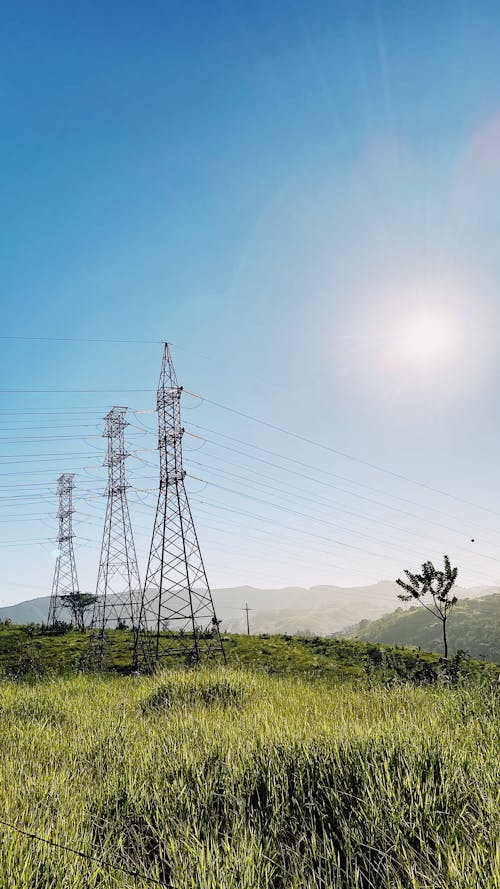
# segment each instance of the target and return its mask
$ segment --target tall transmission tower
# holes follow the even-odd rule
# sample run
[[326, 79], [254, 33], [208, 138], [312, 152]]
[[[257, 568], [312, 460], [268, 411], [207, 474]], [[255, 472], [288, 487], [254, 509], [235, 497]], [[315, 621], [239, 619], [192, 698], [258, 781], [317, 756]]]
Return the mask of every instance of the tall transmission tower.
[[79, 589], [73, 545], [74, 536], [72, 527], [74, 474], [64, 473], [58, 479], [58, 490], [59, 504], [57, 516], [58, 520], [58, 532], [57, 541], [58, 551], [48, 612], [48, 626], [53, 627], [61, 618], [61, 612], [68, 608], [67, 600], [62, 600], [62, 596], [74, 596], [79, 594]]
[[104, 463], [108, 468], [108, 481], [106, 489], [107, 504], [96, 591], [86, 663], [91, 668], [101, 669], [105, 658], [106, 640], [106, 629], [119, 627], [130, 629], [129, 646], [130, 664], [134, 650], [134, 636], [137, 631], [141, 597], [141, 587], [126, 491], [125, 461], [128, 455], [125, 449], [126, 407], [115, 406], [106, 415], [103, 437], [107, 438], [107, 453]]
[[182, 438], [184, 431], [181, 425], [180, 404], [182, 389], [178, 384], [168, 344], [165, 343], [157, 396], [157, 405], [159, 432], [160, 476], [158, 499], [142, 600], [135, 663], [138, 668], [149, 670], [172, 659], [180, 659], [189, 664], [199, 663], [211, 660], [225, 660], [223, 644], [185, 487], [185, 472], [182, 462]]

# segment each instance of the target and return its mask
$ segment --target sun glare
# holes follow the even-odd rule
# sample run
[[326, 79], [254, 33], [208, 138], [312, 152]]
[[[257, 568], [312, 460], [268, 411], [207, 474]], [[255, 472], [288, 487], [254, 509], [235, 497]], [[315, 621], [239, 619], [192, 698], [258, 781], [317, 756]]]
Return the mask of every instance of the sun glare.
[[[420, 259], [401, 249], [401, 258], [395, 263], [392, 256], [383, 254], [363, 264], [345, 282], [341, 294], [345, 300], [345, 312], [332, 314], [337, 331], [338, 354], [343, 355], [343, 365], [337, 359], [337, 371], [354, 391], [379, 394], [384, 402], [408, 399], [408, 404], [429, 396], [463, 397], [485, 379], [486, 370], [494, 359], [494, 343], [498, 297], [497, 283], [488, 272], [432, 256], [432, 269], [419, 269]], [[331, 361], [330, 345], [325, 345], [325, 356]], [[325, 342], [329, 327], [325, 324]]]
[[401, 352], [401, 358], [411, 364], [417, 364], [423, 366], [441, 364], [451, 360], [458, 344], [459, 336], [459, 328], [456, 318], [446, 313], [434, 310], [428, 310], [417, 313], [405, 322], [399, 337], [399, 348]]

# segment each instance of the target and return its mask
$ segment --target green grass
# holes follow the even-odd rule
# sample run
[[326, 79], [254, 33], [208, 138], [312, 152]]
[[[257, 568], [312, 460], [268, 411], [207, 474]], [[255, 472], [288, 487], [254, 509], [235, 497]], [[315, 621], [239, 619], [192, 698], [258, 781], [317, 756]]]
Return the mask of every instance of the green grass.
[[[470, 681], [456, 686], [368, 685], [368, 678], [347, 684], [231, 669], [168, 671], [153, 677], [76, 675], [28, 681], [0, 680], [0, 817], [58, 842], [142, 871], [175, 889], [470, 889], [496, 889], [500, 884], [499, 814], [500, 746], [498, 694], [491, 681]], [[24, 837], [0, 826], [0, 886], [12, 889], [95, 889], [105, 887], [145, 889], [148, 884]]]
[[[224, 635], [224, 644], [229, 665], [256, 668], [281, 675], [298, 675], [328, 679], [332, 681], [358, 681], [368, 673], [373, 679], [391, 679], [424, 678], [431, 672], [439, 673], [440, 657], [435, 654], [351, 640], [319, 637]], [[0, 625], [0, 672], [19, 677], [27, 674], [66, 673], [78, 668], [88, 645], [88, 636], [72, 631], [63, 635], [45, 635], [36, 627]], [[109, 631], [105, 666], [118, 671], [126, 671], [131, 662], [130, 633], [117, 631]], [[500, 674], [500, 665], [469, 660], [464, 668], [470, 673], [495, 678]]]

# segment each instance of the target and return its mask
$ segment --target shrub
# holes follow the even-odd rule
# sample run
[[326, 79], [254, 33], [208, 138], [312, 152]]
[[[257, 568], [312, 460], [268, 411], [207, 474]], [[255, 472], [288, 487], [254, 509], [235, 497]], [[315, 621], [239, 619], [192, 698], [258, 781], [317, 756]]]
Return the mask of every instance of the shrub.
[[175, 671], [163, 677], [160, 684], [141, 704], [143, 712], [150, 710], [161, 710], [176, 707], [190, 707], [197, 706], [210, 707], [214, 706], [227, 707], [242, 706], [247, 698], [247, 690], [236, 672], [213, 671], [203, 672], [199, 671], [189, 672]]

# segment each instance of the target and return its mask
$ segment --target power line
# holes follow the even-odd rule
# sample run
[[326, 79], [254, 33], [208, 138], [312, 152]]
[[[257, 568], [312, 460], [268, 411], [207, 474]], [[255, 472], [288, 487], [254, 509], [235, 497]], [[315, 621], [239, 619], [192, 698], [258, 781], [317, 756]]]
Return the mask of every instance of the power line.
[[[423, 519], [420, 517], [403, 510], [400, 510], [388, 504], [384, 504], [377, 501], [372, 498], [364, 497], [361, 495], [333, 485], [330, 485], [326, 482], [307, 476], [306, 478], [311, 481], [334, 488], [348, 495], [354, 496], [383, 507], [403, 513], [413, 517], [420, 521], [424, 521], [428, 524], [433, 524], [437, 526], [445, 528], [446, 526], [435, 522], [433, 523], [428, 519]], [[282, 471], [293, 472], [297, 475], [303, 476], [303, 473], [294, 472], [294, 471], [286, 467], [281, 467], [270, 461], [261, 460], [261, 461]], [[260, 459], [251, 454], [247, 454], [244, 452], [234, 448], [228, 448], [234, 452], [253, 459]], [[204, 438], [204, 441], [223, 448], [229, 447], [225, 446], [219, 442], [214, 442]], [[237, 441], [245, 445], [245, 443], [230, 436], [222, 436], [229, 439]], [[283, 455], [275, 454], [281, 459], [290, 460], [291, 458], [286, 457]], [[270, 452], [257, 446], [259, 450], [272, 454], [276, 452]], [[350, 479], [345, 479], [350, 482], [358, 485], [361, 484]], [[306, 464], [302, 464], [301, 461], [292, 461], [301, 465], [308, 465]], [[53, 436], [55, 437], [47, 437], [47, 439], [55, 439], [59, 437]], [[195, 428], [203, 429], [206, 427], [195, 426]], [[143, 426], [144, 432], [151, 432], [148, 430]], [[38, 440], [39, 439], [31, 438], [26, 441]], [[415, 504], [413, 504], [420, 508], [424, 508], [419, 504]], [[452, 532], [456, 529], [446, 528]], [[397, 498], [395, 499], [406, 500], [406, 498]], [[362, 487], [370, 488], [370, 486], [365, 485]], [[67, 438], [67, 436], [60, 436], [60, 438]], [[84, 424], [85, 426], [89, 425], [90, 426], [94, 424]], [[380, 492], [386, 496], [386, 492]], [[212, 432], [216, 432], [213, 430], [206, 430]], [[214, 434], [222, 435], [222, 433], [216, 433]], [[334, 476], [336, 477], [345, 478], [341, 476]], [[89, 438], [90, 436], [85, 436], [85, 438]], [[415, 503], [412, 501], [405, 501], [408, 502]], [[52, 427], [44, 427], [48, 429]], [[66, 427], [58, 427], [62, 429]], [[371, 489], [375, 491], [379, 489]], [[233, 464], [238, 466], [240, 464]], [[388, 496], [395, 496], [389, 494]], [[310, 468], [315, 469], [315, 467]], [[335, 474], [329, 473], [331, 475]], [[454, 516], [452, 517], [456, 520]]]
[[[455, 520], [460, 521], [456, 516], [445, 511], [410, 499], [339, 474], [330, 471], [296, 459], [272, 450], [267, 449], [253, 443], [252, 444], [232, 436], [195, 424], [190, 424], [193, 428], [209, 432], [223, 438], [272, 456], [293, 464], [299, 467], [305, 468], [329, 477], [345, 481], [356, 486], [384, 496]], [[257, 461], [273, 467], [285, 472], [300, 476], [316, 483], [337, 488], [321, 479], [316, 479], [312, 477], [307, 477], [302, 473], [263, 459], [252, 453], [233, 448], [216, 441], [201, 437], [188, 431], [188, 434], [207, 443], [223, 449], [232, 451], [249, 459]], [[344, 491], [355, 496], [361, 498], [356, 492]], [[388, 504], [380, 504], [389, 509], [396, 509]], [[476, 527], [485, 528], [474, 523]]]
[[87, 423], [83, 424], [75, 423], [66, 423], [63, 425], [57, 425], [52, 423], [47, 426], [42, 426], [38, 424], [27, 426], [25, 425], [21, 426], [5, 427], [0, 425], [0, 431], [5, 432], [16, 432], [21, 431], [21, 432], [33, 430], [48, 429], [57, 429], [80, 428], [96, 428], [97, 422], [93, 423]]
[[15, 463], [24, 461], [30, 459], [35, 459], [39, 462], [44, 462], [56, 460], [76, 459], [88, 459], [94, 456], [87, 451], [86, 452], [68, 453], [52, 453], [47, 456], [42, 457], [38, 454], [23, 454], [18, 460], [19, 454], [14, 454], [0, 455], [0, 459], [11, 460]]
[[62, 844], [36, 834], [0, 818], [0, 824], [30, 839], [32, 839], [58, 849], [78, 856], [115, 871], [123, 873], [136, 879], [141, 879], [148, 883], [165, 887], [167, 889], [168, 885], [162, 881], [147, 875], [135, 869], [133, 870], [121, 865], [110, 862], [105, 859], [101, 859], [86, 852]]
[[330, 446], [262, 419], [258, 418], [219, 402], [209, 399], [204, 396], [185, 390], [187, 394], [200, 399], [207, 403], [279, 432], [295, 439], [314, 446], [362, 465], [438, 494], [489, 513], [500, 516], [500, 512], [491, 509], [437, 488], [394, 471], [354, 456], [346, 452], [335, 449]]
[[[288, 499], [293, 498], [293, 494], [288, 494], [288, 490], [297, 492], [303, 500], [325, 507], [334, 507], [336, 511], [344, 513], [395, 529], [403, 533], [412, 534], [425, 538], [429, 536], [413, 530], [407, 529], [381, 518], [377, 515], [371, 515], [346, 508], [344, 504], [322, 497], [309, 497], [304, 490], [297, 486], [291, 486], [286, 490], [276, 486], [254, 481], [256, 473], [252, 472], [252, 486], [247, 477], [217, 467], [212, 465], [192, 460], [191, 464], [215, 473], [233, 478], [253, 488], [255, 484], [262, 489], [273, 491]], [[459, 529], [426, 519], [413, 513], [384, 504], [374, 499], [361, 496], [333, 485], [327, 485], [348, 495], [358, 496], [368, 502], [413, 518], [425, 525], [432, 525], [450, 532], [456, 535], [461, 533]], [[267, 479], [272, 477], [257, 472], [258, 477]], [[486, 544], [497, 547], [492, 541], [482, 540]], [[245, 469], [239, 464], [228, 461], [228, 465], [235, 465]]]
[[[9, 336], [0, 336], [0, 340], [10, 341], [45, 342], [77, 343], [84, 344], [124, 344], [128, 345], [132, 344], [147, 345], [164, 345], [166, 340], [113, 339], [82, 337], [46, 337], [19, 335], [20, 336]], [[206, 361], [241, 371], [235, 364], [214, 356], [205, 354], [191, 348], [186, 347], [173, 342], [169, 340], [168, 345], [176, 350], [181, 351], [190, 355], [194, 355]], [[252, 370], [252, 377], [259, 379], [268, 386], [270, 385], [269, 379], [257, 376]], [[273, 381], [272, 385], [283, 390], [285, 387]]]
[[69, 408], [49, 407], [44, 408], [34, 407], [30, 409], [20, 409], [0, 408], [0, 418], [7, 417], [18, 417], [21, 419], [25, 417], [41, 416], [45, 415], [49, 416], [70, 415], [85, 415], [90, 414], [94, 415], [106, 412], [108, 406], [102, 405], [97, 406], [90, 406]]
[[[368, 466], [378, 471], [383, 472], [394, 477], [417, 485], [440, 495], [450, 497], [457, 501], [488, 512], [495, 515], [500, 515], [500, 514], [492, 510], [446, 492], [435, 488], [425, 483], [420, 482], [372, 463], [368, 461], [362, 460], [344, 452], [335, 449], [323, 443], [314, 440], [307, 437], [247, 414], [239, 410], [201, 396], [194, 393], [188, 393], [199, 399], [200, 403], [204, 401], [218, 407], [250, 420], [266, 427], [274, 429], [282, 433], [333, 453], [345, 457], [354, 461], [359, 464]], [[234, 448], [229, 448], [219, 442], [214, 442], [209, 439], [203, 439], [210, 444], [230, 450], [241, 454], [246, 458], [255, 459], [274, 467], [280, 471], [291, 472], [317, 484], [330, 487], [334, 489], [338, 490], [348, 496], [351, 495], [367, 501], [385, 509], [390, 509], [409, 516], [419, 521], [445, 528], [453, 533], [459, 533], [457, 529], [450, 528], [444, 525], [434, 522], [393, 506], [378, 501], [373, 498], [365, 497], [355, 492], [344, 489], [334, 485], [330, 485], [323, 480], [315, 479], [311, 476], [306, 476], [291, 469], [286, 467], [281, 467], [274, 463], [262, 459], [238, 450]], [[20, 443], [24, 441], [29, 441], [54, 440], [70, 438], [77, 438], [81, 437], [83, 440], [98, 437], [89, 435], [81, 436], [69, 436], [53, 436], [31, 437], [24, 439], [20, 438], [12, 439], [13, 442]], [[348, 510], [338, 504], [338, 509], [347, 513], [351, 512], [355, 516], [371, 521], [379, 521], [389, 527], [395, 527], [387, 522], [383, 522], [375, 516], [363, 515], [363, 514]], [[32, 390], [30, 391], [51, 392], [61, 392], [65, 391], [86, 392], [94, 391], [113, 392], [118, 390], [88, 390], [82, 389], [80, 390]], [[433, 509], [434, 512], [443, 512], [412, 501], [404, 498], [396, 497], [396, 499], [411, 503], [421, 509]], [[306, 466], [308, 465], [268, 450], [267, 453], [273, 454], [280, 459], [291, 460], [296, 464]], [[261, 483], [260, 488], [265, 487], [270, 490], [274, 490], [286, 497], [287, 495], [278, 488], [270, 485], [264, 485]], [[52, 428], [65, 428], [67, 427], [19, 427], [19, 433], [25, 429]], [[66, 459], [66, 455], [62, 455], [46, 458], [47, 462], [51, 460], [59, 460]], [[138, 431], [146, 433], [152, 432], [142, 423], [142, 429], [138, 426], [135, 427]], [[351, 479], [344, 479], [351, 484], [360, 485], [366, 488], [371, 487], [355, 481]], [[232, 490], [228, 488], [228, 492], [240, 496], [249, 496], [239, 491]], [[25, 339], [38, 339], [50, 341], [58, 339], [56, 338], [30, 338], [26, 337]], [[119, 391], [138, 392], [148, 392], [152, 390], [134, 390], [121, 390]], [[394, 497], [396, 496], [384, 491], [380, 491], [380, 493], [387, 497]], [[299, 515], [318, 521], [317, 517], [308, 516], [304, 513]], [[111, 342], [108, 340], [89, 340], [89, 342]], [[83, 341], [76, 338], [65, 338], [69, 341]], [[254, 446], [261, 451], [266, 452], [266, 449], [259, 446]], [[230, 436], [222, 436], [236, 441], [241, 441]], [[312, 502], [319, 502], [319, 499], [307, 498]], [[255, 447], [244, 442], [239, 442], [248, 447]], [[210, 466], [210, 469], [216, 472], [222, 471]], [[29, 391], [31, 390], [9, 390], [14, 392]], [[209, 483], [203, 479], [199, 479], [204, 485]], [[26, 498], [20, 497], [15, 498], [26, 502]], [[317, 472], [321, 471], [314, 467], [308, 467]], [[73, 426], [69, 425], [67, 428], [73, 428], [80, 424], [74, 424]], [[459, 519], [452, 515], [453, 521], [459, 521]], [[388, 545], [386, 541], [379, 540], [378, 542]], [[368, 534], [359, 534], [362, 536], [370, 538]], [[28, 455], [24, 455], [22, 460], [27, 460]], [[346, 528], [349, 533], [358, 533]], [[262, 473], [260, 475], [264, 478], [270, 478]], [[88, 453], [81, 455], [88, 459]], [[156, 341], [136, 341], [139, 342], [149, 342], [153, 343]], [[494, 557], [486, 555], [485, 557], [494, 559]], [[233, 477], [238, 478], [236, 474], [232, 473]], [[379, 491], [375, 487], [370, 490]], [[403, 533], [411, 533], [402, 529], [397, 529], [405, 531]], [[14, 462], [22, 463], [21, 459]], [[3, 431], [9, 431], [7, 426]], [[117, 340], [117, 342], [129, 342], [125, 341]], [[8, 439], [5, 439], [3, 443], [7, 443]], [[343, 529], [342, 525], [335, 525]], [[194, 428], [203, 428], [195, 425]], [[275, 508], [285, 509], [285, 507], [278, 507]], [[39, 460], [38, 455], [33, 455]], [[86, 472], [86, 467], [81, 468]], [[221, 433], [215, 433], [218, 435], [224, 435]], [[326, 473], [329, 475], [335, 475], [332, 473]], [[344, 478], [341, 475], [335, 477]], [[7, 454], [6, 456], [1, 459], [7, 459]], [[84, 425], [89, 426], [92, 424], [85, 424]], [[235, 466], [240, 466], [236, 462]], [[321, 523], [328, 524], [326, 521]], [[0, 498], [6, 500], [9, 498]], [[480, 556], [485, 554], [476, 554]], [[197, 465], [205, 465], [203, 464], [194, 464]], [[23, 415], [27, 415], [27, 411]], [[393, 546], [396, 544], [388, 544]], [[10, 486], [3, 486], [6, 488]], [[88, 500], [89, 498], [82, 498]], [[0, 426], [0, 432], [2, 431]]]
[[[190, 395], [216, 407], [229, 411], [237, 415], [314, 446], [396, 478], [473, 507], [496, 515], [500, 514], [494, 510], [402, 474], [335, 448], [285, 428], [253, 416], [245, 412], [208, 398], [202, 395], [184, 390]], [[24, 335], [1, 335], [0, 339], [4, 341], [24, 341], [115, 344], [133, 344], [158, 345], [163, 341], [157, 340], [146, 340], [119, 338], [28, 336]], [[9, 394], [25, 394], [31, 392], [35, 394], [50, 394], [103, 392], [136, 392], [151, 393], [151, 389], [45, 389], [20, 389], [16, 390], [2, 389], [0, 393]], [[174, 343], [169, 343], [177, 348], [210, 360], [220, 360], [186, 348]]]
[[[362, 513], [357, 513], [350, 510], [342, 510], [345, 512], [350, 513], [358, 517], [365, 519], [369, 521], [380, 521], [376, 517], [372, 516], [368, 516]], [[14, 495], [12, 495], [8, 498], [3, 498], [10, 502], [13, 499], [23, 499], [24, 503], [29, 496], [25, 494], [24, 498]], [[281, 493], [282, 493], [279, 488], [272, 488], [272, 486], [264, 485], [261, 484], [260, 487], [269, 488], [276, 490]], [[319, 521], [324, 524], [329, 524], [324, 522], [316, 516], [309, 516], [315, 521]], [[227, 489], [232, 493], [239, 495], [246, 496], [246, 495], [239, 491], [232, 491], [231, 489]], [[80, 499], [86, 501], [84, 502], [89, 502], [90, 497], [83, 497], [83, 495]], [[18, 545], [18, 541], [11, 541], [8, 545]], [[361, 531], [360, 536], [370, 537], [369, 535], [363, 534]], [[37, 517], [29, 515], [27, 516], [33, 520]], [[385, 522], [383, 523], [391, 527], [397, 527]], [[343, 530], [343, 526], [336, 524], [335, 527], [339, 527]], [[307, 498], [313, 502], [319, 502], [321, 501], [316, 501], [311, 498]], [[386, 544], [388, 542], [386, 541], [379, 540], [379, 542]], [[85, 493], [93, 493], [93, 489], [91, 489]], [[287, 509], [280, 505], [276, 508]], [[485, 554], [484, 554], [486, 558], [494, 558]], [[91, 499], [101, 499], [98, 497], [94, 497]], [[350, 532], [355, 533], [359, 533], [351, 530], [350, 528]], [[388, 545], [394, 546], [394, 542]], [[204, 481], [203, 483], [207, 484], [209, 483]], [[449, 529], [450, 531], [454, 531], [454, 529]], [[404, 546], [404, 542], [400, 545]], [[54, 496], [53, 494], [48, 496]], [[410, 533], [409, 531], [404, 533]], [[234, 475], [237, 477], [235, 473]], [[4, 505], [8, 505], [8, 503]], [[464, 548], [460, 547], [462, 549]]]
[[[343, 504], [335, 504], [330, 500], [323, 498], [316, 498], [305, 496], [301, 488], [292, 486], [291, 491], [296, 490], [302, 497], [310, 502], [327, 508], [331, 506], [335, 506], [337, 510], [364, 520], [370, 522], [375, 522], [380, 525], [395, 529], [405, 534], [415, 534], [426, 540], [430, 535], [417, 531], [414, 532], [408, 529], [392, 523], [380, 518], [376, 515], [372, 515], [346, 508]], [[204, 463], [199, 463], [193, 461], [194, 464], [225, 476], [228, 475], [238, 479], [242, 479], [245, 487], [249, 487], [253, 490], [257, 487], [264, 490], [270, 490], [278, 492], [283, 497], [289, 499], [291, 495], [284, 491], [280, 488], [272, 485], [265, 484], [257, 480], [255, 470], [251, 470], [252, 483], [250, 484], [248, 479], [235, 473], [228, 472], [227, 469], [220, 469]], [[404, 510], [396, 510], [396, 511], [409, 516], [426, 525], [431, 524], [435, 525], [455, 535], [460, 533], [458, 529], [435, 522], [431, 522], [423, 517], [414, 514]], [[391, 506], [369, 498], [361, 497], [361, 499], [366, 500], [384, 508], [392, 510], [397, 508]], [[323, 483], [330, 487], [342, 491], [348, 495], [354, 493], [327, 483]], [[454, 548], [458, 548], [470, 555], [469, 551], [464, 547], [459, 544], [453, 543]], [[261, 473], [257, 473], [258, 477], [268, 478], [270, 477]], [[284, 467], [276, 467], [289, 472], [295, 472]], [[490, 558], [489, 554], [475, 553], [475, 555], [485, 555], [486, 558]], [[493, 547], [495, 544], [489, 541], [484, 541]], [[241, 491], [234, 491], [235, 494], [241, 495]], [[310, 479], [320, 484], [320, 480]], [[318, 516], [314, 515], [313, 520], [317, 520]], [[301, 476], [303, 474], [297, 473], [293, 473]], [[240, 466], [240, 464], [234, 464], [233, 465]], [[240, 468], [246, 469], [245, 466]], [[403, 547], [405, 542], [402, 542]], [[270, 461], [263, 461], [267, 463]], [[208, 482], [203, 483], [208, 484]]]
[[[343, 526], [336, 523], [327, 522], [316, 515], [312, 516], [303, 514], [299, 515], [309, 518], [313, 521], [328, 525], [329, 524], [335, 527], [339, 527], [339, 528], [357, 536], [365, 537], [376, 540], [385, 546], [397, 547], [399, 545], [406, 551], [420, 555], [416, 550], [412, 550], [408, 548], [404, 541], [401, 541], [395, 544], [393, 540], [389, 541], [378, 538], [373, 538], [369, 535], [363, 532], [359, 532], [353, 529], [348, 529]], [[370, 516], [363, 513], [360, 513], [345, 509], [344, 512], [355, 516], [364, 520], [378, 522], [379, 524], [383, 524], [391, 528], [396, 528], [407, 534], [411, 534], [412, 532], [401, 528], [391, 523], [380, 520], [375, 516]], [[270, 503], [259, 498], [252, 497], [240, 491], [235, 491], [232, 489], [224, 489], [231, 493], [233, 493], [239, 496], [250, 497], [250, 499], [257, 499], [258, 501], [274, 508], [286, 511], [294, 515], [298, 513], [281, 504]], [[274, 519], [258, 516], [259, 520], [265, 521], [268, 523], [273, 523], [273, 535], [274, 533], [274, 526], [275, 524]], [[454, 543], [453, 545], [454, 549], [459, 548], [465, 552], [469, 552], [466, 549], [458, 544]], [[495, 557], [480, 553], [474, 553], [474, 555], [480, 555], [496, 561]], [[262, 485], [254, 480], [253, 490], [255, 485], [259, 487], [272, 487], [270, 486]], [[215, 484], [215, 483], [203, 480], [205, 484]], [[475, 573], [482, 574], [478, 569], [474, 569]], [[453, 533], [459, 533], [454, 529], [449, 529]], [[300, 529], [289, 529], [295, 531], [300, 533]], [[312, 500], [312, 498], [307, 498], [313, 502], [322, 502]], [[194, 494], [194, 499], [197, 499], [198, 494]], [[422, 533], [417, 536], [426, 537]], [[368, 555], [370, 554], [366, 551], [362, 550]], [[339, 565], [330, 567], [334, 567], [339, 568]], [[221, 508], [219, 504], [217, 508]], [[281, 489], [274, 489], [279, 491]], [[198, 480], [198, 477], [194, 477]], [[344, 568], [347, 566], [341, 566]]]
[[[378, 553], [355, 546], [351, 544], [344, 543], [330, 537], [309, 531], [301, 527], [297, 528], [255, 513], [221, 504], [219, 501], [215, 502], [198, 497], [192, 497], [196, 502], [207, 506], [213, 509], [221, 510], [229, 513], [233, 515], [239, 515], [272, 525], [272, 534], [276, 527], [282, 528], [296, 534], [329, 544], [338, 543], [343, 546], [355, 550], [364, 555], [373, 556], [389, 561], [390, 557], [386, 554]], [[474, 573], [478, 574], [483, 573], [474, 568]]]
[[111, 344], [133, 344], [156, 345], [163, 345], [164, 340], [147, 340], [125, 339], [90, 338], [80, 337], [60, 337], [32, 336], [18, 335], [20, 336], [1, 335], [0, 340], [7, 341], [29, 341], [52, 342], [92, 343]]
[[1, 547], [8, 547], [13, 546], [26, 545], [34, 543], [41, 543], [50, 542], [50, 538], [43, 538], [39, 539], [33, 538], [27, 538], [23, 539], [18, 537], [17, 539], [8, 541], [2, 541], [0, 544]]
[[[298, 557], [297, 545], [288, 536], [284, 537], [277, 534], [276, 528], [286, 528], [293, 533], [300, 535], [306, 533], [316, 541], [323, 541], [328, 538], [305, 532], [300, 528], [292, 528], [261, 516], [223, 506], [219, 503], [215, 503], [193, 497], [197, 504], [206, 504], [218, 509], [224, 509], [232, 513], [231, 519], [218, 516], [216, 522], [227, 522], [229, 526], [221, 528], [203, 521], [203, 528], [227, 535], [233, 535], [235, 526], [243, 529], [245, 540], [252, 540], [258, 543], [260, 551], [263, 547], [270, 550], [273, 554], [277, 552], [282, 553], [287, 563], [293, 561], [302, 565], [311, 564]], [[330, 570], [351, 571], [361, 564], [365, 572], [369, 570], [369, 564], [363, 564], [358, 557], [354, 566], [350, 563], [337, 563], [338, 555], [335, 562], [322, 563], [322, 567]], [[249, 516], [272, 527], [263, 529], [254, 525], [250, 526], [251, 530], [262, 536], [263, 540], [255, 537], [248, 533], [248, 523], [237, 523], [232, 516], [237, 514], [245, 518]], [[469, 573], [477, 577], [480, 582], [496, 583], [488, 574], [476, 568], [468, 568]], [[309, 544], [308, 551], [331, 557], [331, 550]], [[385, 557], [388, 566], [393, 566], [393, 560], [387, 553]], [[212, 513], [208, 510], [200, 510], [204, 514], [212, 518]], [[363, 550], [364, 557], [371, 554], [367, 551]], [[287, 548], [283, 543], [291, 545], [292, 549]], [[232, 543], [230, 551], [235, 551]], [[226, 544], [224, 552], [229, 551]], [[196, 512], [200, 513], [199, 505]], [[272, 532], [272, 543], [270, 536]]]
[[69, 435], [35, 436], [22, 437], [20, 436], [4, 438], [0, 437], [0, 446], [10, 444], [36, 444], [40, 442], [50, 442], [75, 440], [84, 441], [87, 439], [97, 439], [101, 437], [97, 434], [78, 434], [74, 435], [68, 434]]
[[[190, 395], [212, 405], [301, 441], [370, 468], [437, 494], [454, 500], [494, 515], [500, 515], [499, 512], [425, 483], [358, 457], [307, 437], [293, 431], [253, 416], [245, 412], [208, 398], [202, 395], [184, 390]], [[75, 394], [96, 393], [114, 393], [118, 392], [133, 393], [152, 393], [151, 389], [11, 389], [1, 389], [0, 394], [58, 394], [71, 393]], [[53, 338], [41, 338], [51, 342]], [[100, 340], [88, 340], [96, 342], [101, 342]], [[73, 341], [72, 337], [66, 341]], [[110, 342], [103, 339], [102, 342]]]
[[114, 388], [110, 389], [0, 389], [0, 394], [85, 394], [106, 393], [110, 394], [123, 393], [145, 393], [150, 394], [155, 390], [147, 389], [135, 389]]
[[[275, 556], [276, 552], [282, 553], [284, 561], [288, 563], [292, 560], [303, 565], [307, 564], [304, 560], [297, 557], [297, 549], [290, 550], [283, 546], [282, 542], [288, 542], [288, 538], [277, 535], [273, 524], [273, 534], [271, 542], [269, 531], [254, 526], [250, 528], [261, 537], [256, 537], [248, 533], [248, 525], [235, 522], [234, 518], [228, 519], [224, 517], [217, 517], [217, 522], [229, 521], [229, 527], [220, 527], [202, 520], [203, 529], [219, 533], [233, 535], [235, 526], [245, 529], [245, 541], [255, 541], [259, 546], [260, 551], [267, 548]], [[348, 564], [335, 564], [329, 563], [326, 567], [332, 570], [342, 571], [352, 567]], [[330, 556], [331, 551], [311, 546], [312, 551], [318, 553]], [[211, 512], [197, 508], [197, 514], [204, 514], [212, 518]], [[249, 553], [240, 547], [239, 552], [249, 556]], [[236, 552], [233, 542], [230, 552]], [[198, 501], [196, 497], [191, 497], [198, 503], [206, 501]], [[227, 554], [227, 544], [223, 548]], [[275, 548], [277, 540], [279, 549]], [[246, 513], [239, 513], [244, 517]], [[150, 514], [149, 508], [146, 514]]]
[[[297, 529], [280, 523], [281, 526], [297, 533], [303, 534], [351, 549], [380, 558], [385, 558], [384, 554], [369, 551], [355, 545], [309, 532], [302, 528]], [[219, 504], [210, 504], [218, 508], [227, 511], [234, 512], [254, 518], [261, 519], [265, 521], [270, 521], [274, 524], [274, 519], [270, 519], [247, 512], [245, 512]], [[284, 507], [279, 507], [280, 509], [293, 515], [302, 515]], [[265, 502], [259, 498], [255, 498], [248, 495], [242, 495], [260, 503]], [[209, 483], [213, 486], [223, 490], [230, 490], [214, 483]], [[198, 498], [201, 503], [208, 502]]]
[[[334, 527], [351, 534], [355, 534], [359, 537], [364, 537], [374, 542], [379, 543], [385, 546], [398, 547], [405, 544], [390, 542], [382, 539], [348, 527], [297, 511], [273, 502], [269, 503], [261, 498], [223, 486], [205, 479], [201, 479], [196, 476], [191, 475], [190, 477], [202, 481], [211, 486], [270, 506], [275, 509], [280, 510], [301, 518], [306, 518], [320, 524], [330, 527]], [[499, 558], [482, 553], [481, 556], [500, 563]], [[410, 549], [406, 547], [406, 552], [420, 555], [418, 551]], [[342, 545], [347, 546], [349, 545], [338, 541], [333, 541]]]

